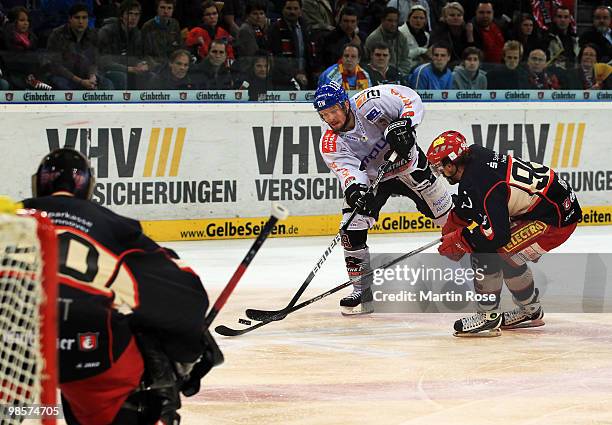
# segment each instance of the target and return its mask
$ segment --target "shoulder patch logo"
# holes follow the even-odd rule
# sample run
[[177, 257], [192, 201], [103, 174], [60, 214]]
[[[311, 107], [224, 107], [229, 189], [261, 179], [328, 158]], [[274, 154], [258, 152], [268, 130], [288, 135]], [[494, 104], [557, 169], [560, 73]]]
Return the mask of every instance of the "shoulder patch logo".
[[336, 143], [338, 136], [331, 130], [327, 130], [323, 136], [321, 142], [321, 149], [323, 153], [335, 153], [337, 149]]
[[376, 89], [370, 89], [364, 91], [358, 95], [355, 101], [357, 108], [360, 108], [371, 99], [379, 98], [381, 97], [380, 90]]

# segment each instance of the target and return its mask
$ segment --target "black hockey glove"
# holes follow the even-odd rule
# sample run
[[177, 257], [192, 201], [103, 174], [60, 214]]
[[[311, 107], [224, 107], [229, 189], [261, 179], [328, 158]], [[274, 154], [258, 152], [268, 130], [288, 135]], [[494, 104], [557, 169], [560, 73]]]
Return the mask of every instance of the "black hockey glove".
[[368, 188], [366, 185], [358, 183], [352, 183], [344, 191], [346, 203], [353, 209], [357, 208], [359, 213], [367, 215], [371, 215], [375, 196], [373, 192], [368, 192]]
[[388, 125], [384, 133], [384, 138], [390, 146], [391, 150], [395, 151], [403, 159], [410, 162], [412, 159], [411, 153], [416, 141], [416, 135], [410, 118], [400, 118], [395, 120]]
[[170, 360], [162, 348], [158, 339], [154, 336], [140, 333], [136, 335], [137, 343], [145, 364], [145, 371], [143, 384], [144, 391], [148, 393], [148, 404], [143, 414], [149, 416], [148, 420], [154, 420], [150, 423], [161, 423], [167, 425], [179, 425], [180, 421], [180, 416], [177, 412], [181, 406], [179, 390]]
[[222, 353], [209, 331], [205, 331], [202, 336], [202, 342], [205, 348], [201, 358], [194, 366], [190, 373], [188, 378], [181, 386], [181, 392], [187, 397], [193, 396], [199, 392], [201, 379], [214, 367], [223, 363], [224, 358]]

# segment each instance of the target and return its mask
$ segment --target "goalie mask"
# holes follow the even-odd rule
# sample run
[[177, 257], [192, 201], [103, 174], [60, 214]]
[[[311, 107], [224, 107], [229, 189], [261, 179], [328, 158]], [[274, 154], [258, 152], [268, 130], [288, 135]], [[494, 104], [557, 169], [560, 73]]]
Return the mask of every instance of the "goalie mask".
[[83, 199], [90, 199], [93, 189], [95, 180], [93, 171], [87, 158], [78, 151], [66, 148], [62, 148], [53, 151], [44, 157], [39, 166], [36, 173], [32, 177], [32, 193], [34, 197], [48, 196], [61, 191], [72, 193], [75, 197]]

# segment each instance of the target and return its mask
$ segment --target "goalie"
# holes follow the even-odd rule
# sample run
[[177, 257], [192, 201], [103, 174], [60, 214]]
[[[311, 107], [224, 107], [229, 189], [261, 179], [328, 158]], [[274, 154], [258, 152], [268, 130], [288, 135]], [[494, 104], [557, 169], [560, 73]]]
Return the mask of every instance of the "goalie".
[[192, 270], [182, 265], [174, 252], [161, 247], [144, 235], [139, 222], [116, 214], [90, 201], [95, 178], [86, 157], [72, 149], [58, 149], [45, 156], [32, 180], [34, 198], [23, 201], [25, 207], [45, 211], [54, 223], [59, 242], [59, 334], [58, 338], [59, 382], [66, 420], [69, 425], [146, 424], [179, 424], [180, 390], [185, 396], [199, 392], [200, 379], [214, 366], [222, 362], [223, 357], [211, 335], [203, 326], [209, 299], [200, 279]]

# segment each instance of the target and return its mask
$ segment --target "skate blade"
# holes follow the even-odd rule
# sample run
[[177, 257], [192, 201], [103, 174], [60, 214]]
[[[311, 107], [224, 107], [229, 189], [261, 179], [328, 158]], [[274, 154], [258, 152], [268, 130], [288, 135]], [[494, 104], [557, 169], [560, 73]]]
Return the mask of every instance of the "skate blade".
[[544, 321], [540, 319], [536, 320], [530, 321], [529, 322], [525, 322], [512, 326], [502, 326], [502, 329], [507, 330], [527, 329], [528, 328], [540, 327], [545, 325]]
[[493, 329], [489, 330], [480, 332], [471, 333], [467, 332], [459, 332], [455, 331], [452, 336], [463, 338], [482, 338], [497, 337], [502, 335], [501, 329]]
[[359, 305], [355, 307], [349, 307], [341, 306], [341, 314], [344, 316], [349, 316], [369, 314], [373, 313], [374, 310], [371, 302], [367, 302]]

